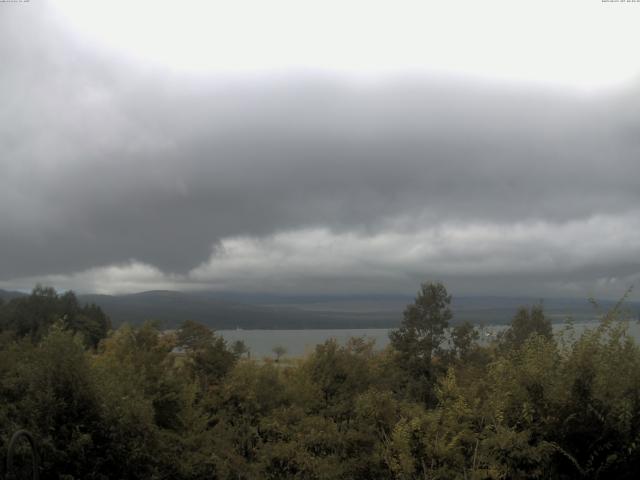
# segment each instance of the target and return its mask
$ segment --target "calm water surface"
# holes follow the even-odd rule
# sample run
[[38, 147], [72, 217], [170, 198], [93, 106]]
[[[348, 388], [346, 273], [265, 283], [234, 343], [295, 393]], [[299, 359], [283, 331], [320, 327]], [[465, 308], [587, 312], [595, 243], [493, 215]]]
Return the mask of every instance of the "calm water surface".
[[[287, 352], [287, 356], [303, 356], [313, 351], [315, 346], [331, 338], [335, 338], [340, 344], [344, 344], [352, 337], [362, 337], [375, 340], [375, 346], [379, 349], [385, 348], [389, 342], [389, 333], [392, 329], [325, 329], [321, 330], [220, 330], [216, 332], [221, 335], [230, 343], [241, 339], [249, 348], [253, 357], [258, 358], [274, 355], [272, 351], [275, 346], [283, 346]], [[499, 325], [482, 327], [481, 332], [481, 338], [488, 339], [507, 327]], [[640, 342], [640, 324], [634, 321], [629, 323], [629, 334]], [[578, 335], [587, 328], [594, 328], [598, 322], [593, 322], [578, 323], [574, 325], [575, 331]], [[554, 324], [554, 332], [559, 333], [565, 328], [565, 324]]]

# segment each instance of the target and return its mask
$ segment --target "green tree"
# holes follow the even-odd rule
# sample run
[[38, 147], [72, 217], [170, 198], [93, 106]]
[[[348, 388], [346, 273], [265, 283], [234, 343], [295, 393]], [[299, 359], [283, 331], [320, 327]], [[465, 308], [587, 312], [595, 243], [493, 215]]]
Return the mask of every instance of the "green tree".
[[187, 320], [182, 323], [177, 331], [177, 341], [179, 345], [189, 349], [195, 350], [203, 347], [211, 343], [214, 338], [214, 334], [212, 330], [203, 324], [191, 320]]
[[246, 345], [244, 341], [241, 340], [237, 340], [232, 344], [231, 349], [235, 355], [239, 358], [246, 354], [248, 358], [249, 356], [250, 358], [250, 350], [248, 346]]
[[3, 444], [8, 439], [4, 436], [20, 428], [27, 428], [37, 437], [44, 472], [55, 472], [62, 478], [94, 478], [95, 469], [86, 458], [100, 455], [103, 445], [100, 436], [100, 400], [95, 387], [95, 383], [84, 347], [79, 336], [65, 329], [63, 322], [56, 322], [37, 346], [26, 340], [15, 343], [0, 356], [0, 362], [3, 366], [0, 376], [0, 428]]
[[451, 331], [451, 341], [453, 353], [457, 355], [458, 359], [463, 360], [467, 358], [475, 344], [478, 340], [479, 334], [476, 328], [469, 322], [465, 321], [464, 323], [455, 326]]
[[553, 333], [551, 321], [546, 317], [543, 310], [543, 307], [540, 303], [529, 308], [525, 307], [520, 307], [517, 311], [511, 322], [510, 326], [503, 335], [502, 339], [507, 346], [520, 347], [533, 333], [547, 338], [552, 338]]
[[411, 395], [428, 402], [434, 399], [432, 387], [436, 378], [437, 368], [434, 362], [434, 355], [441, 353], [446, 331], [453, 316], [450, 308], [451, 298], [443, 284], [430, 282], [422, 284], [414, 303], [407, 306], [404, 312], [404, 317], [400, 328], [390, 333], [391, 345], [397, 353], [398, 366], [408, 375], [406, 379], [408, 389]]
[[201, 386], [205, 391], [211, 385], [218, 383], [232, 368], [237, 360], [237, 355], [229, 349], [224, 339], [216, 334], [206, 326], [194, 321], [184, 321], [177, 333], [177, 343], [187, 349], [188, 365], [195, 377], [199, 380]]
[[106, 337], [111, 325], [109, 318], [99, 307], [93, 304], [81, 306], [78, 301], [76, 296], [71, 290], [60, 295], [52, 288], [37, 285], [30, 295], [12, 299], [0, 309], [0, 330], [11, 331], [18, 338], [30, 338], [33, 342], [37, 342], [45, 336], [48, 330], [56, 321], [61, 320], [67, 329], [75, 333], [80, 333], [86, 345], [95, 348], [102, 339]]
[[373, 343], [360, 338], [353, 338], [344, 346], [340, 346], [335, 339], [330, 339], [317, 346], [314, 352], [303, 365], [303, 369], [311, 383], [316, 387], [315, 394], [325, 414], [337, 420], [349, 419], [352, 414], [356, 395], [363, 392], [373, 383], [372, 361], [373, 353]]

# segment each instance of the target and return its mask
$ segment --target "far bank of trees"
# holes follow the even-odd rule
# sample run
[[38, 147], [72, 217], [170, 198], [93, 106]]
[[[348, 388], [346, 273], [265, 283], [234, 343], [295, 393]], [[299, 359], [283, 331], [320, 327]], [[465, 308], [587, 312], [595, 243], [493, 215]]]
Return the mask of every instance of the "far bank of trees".
[[28, 428], [37, 437], [42, 459], [41, 478], [87, 479], [130, 478], [212, 479], [388, 479], [635, 478], [640, 470], [640, 348], [627, 334], [623, 309], [618, 307], [604, 315], [597, 327], [578, 335], [569, 324], [562, 335], [553, 335], [541, 305], [519, 308], [504, 335], [480, 344], [475, 326], [461, 323], [445, 334], [452, 320], [451, 298], [443, 284], [426, 283], [405, 311], [402, 326], [392, 333], [389, 348], [378, 352], [372, 343], [356, 337], [344, 345], [328, 340], [304, 358], [281, 361], [251, 359], [242, 345], [227, 345], [223, 339], [199, 323], [186, 322], [173, 334], [162, 332], [153, 323], [110, 330], [108, 319], [98, 307], [79, 306], [72, 293], [61, 295], [40, 286], [30, 296], [5, 302], [0, 308], [0, 452], [4, 452], [10, 434], [20, 428]]
[[80, 334], [83, 342], [86, 346], [95, 348], [101, 340], [105, 338], [111, 328], [111, 322], [102, 309], [94, 304], [81, 305], [72, 290], [59, 295], [53, 288], [37, 285], [29, 296], [17, 297], [5, 302], [0, 299], [0, 332], [17, 339], [28, 338], [35, 343], [41, 340], [48, 332], [50, 327], [57, 322], [70, 332]]

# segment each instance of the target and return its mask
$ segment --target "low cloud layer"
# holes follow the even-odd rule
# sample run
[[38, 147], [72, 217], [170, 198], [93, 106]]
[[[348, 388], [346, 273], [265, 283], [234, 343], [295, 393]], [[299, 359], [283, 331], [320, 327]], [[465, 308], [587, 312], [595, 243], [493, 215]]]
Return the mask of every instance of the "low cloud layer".
[[0, 20], [3, 38], [0, 53], [6, 61], [0, 83], [0, 182], [0, 287], [29, 288], [36, 280], [85, 291], [117, 292], [159, 288], [308, 292], [412, 292], [421, 280], [439, 277], [465, 293], [580, 295], [591, 292], [615, 296], [640, 276], [640, 188], [640, 115], [635, 107], [639, 91], [636, 85], [588, 93], [572, 90], [439, 75], [397, 75], [366, 84], [319, 72], [291, 72], [280, 75], [183, 75], [127, 62], [83, 44], [43, 16], [24, 16], [30, 27], [52, 35], [25, 36], [16, 12]]
[[417, 229], [388, 228], [376, 233], [333, 232], [324, 228], [288, 231], [260, 237], [241, 236], [222, 239], [214, 248], [207, 260], [184, 274], [168, 274], [151, 265], [134, 260], [111, 266], [92, 268], [77, 273], [27, 277], [0, 284], [26, 289], [37, 281], [65, 288], [82, 288], [99, 293], [119, 293], [142, 290], [181, 288], [191, 290], [216, 290], [312, 293], [408, 293], [425, 278], [443, 280], [455, 291], [478, 294], [527, 292], [531, 294], [554, 296], [599, 295], [614, 296], [623, 293], [627, 287], [640, 279], [640, 251], [639, 228], [640, 212], [635, 211], [621, 216], [599, 215], [584, 220], [559, 223], [541, 221], [506, 224], [480, 223], [455, 223]]

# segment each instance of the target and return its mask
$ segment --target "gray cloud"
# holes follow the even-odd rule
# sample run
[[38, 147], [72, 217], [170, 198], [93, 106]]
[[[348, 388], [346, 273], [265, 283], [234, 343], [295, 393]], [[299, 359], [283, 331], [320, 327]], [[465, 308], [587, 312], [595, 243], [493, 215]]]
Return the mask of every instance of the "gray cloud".
[[[429, 245], [438, 229], [485, 225], [495, 233], [521, 224], [526, 232], [542, 221], [551, 240], [525, 243], [473, 232], [483, 244], [475, 260], [465, 263], [473, 238], [463, 248], [439, 249], [440, 265], [432, 271], [462, 285], [464, 276], [488, 275], [496, 289], [512, 290], [530, 281], [584, 285], [602, 278], [637, 276], [637, 222], [640, 169], [640, 133], [636, 85], [590, 95], [575, 91], [442, 76], [400, 75], [366, 86], [320, 72], [292, 72], [280, 75], [182, 75], [125, 61], [83, 43], [43, 15], [15, 9], [1, 19], [3, 71], [0, 88], [0, 185], [0, 281], [51, 275], [67, 276], [111, 265], [148, 265], [162, 284], [191, 287], [225, 280], [202, 272], [215, 267], [235, 278], [233, 287], [261, 288], [249, 275], [240, 283], [241, 266], [229, 271], [212, 261], [220, 247], [240, 237], [263, 244], [283, 232], [326, 231], [340, 242], [353, 233], [363, 240], [343, 255], [345, 262], [375, 238], [393, 233], [405, 235], [396, 248], [409, 249], [409, 238]], [[371, 251], [373, 270], [362, 269], [352, 278], [337, 264], [322, 277], [344, 278], [346, 288], [392, 289], [393, 278], [411, 279], [429, 273], [429, 268], [395, 260], [390, 246], [381, 265]], [[310, 270], [323, 268], [310, 257], [302, 269], [283, 272], [284, 286], [299, 287]], [[565, 244], [553, 244], [554, 232], [570, 229], [577, 221], [585, 238], [567, 234]], [[505, 255], [492, 271], [473, 267], [496, 254]], [[622, 234], [598, 230], [613, 225], [621, 228], [623, 218], [631, 221]], [[313, 256], [302, 244], [285, 247]], [[606, 245], [593, 245], [590, 236], [603, 237]], [[435, 261], [434, 257], [415, 255], [411, 261]], [[567, 255], [584, 244], [584, 256]], [[279, 262], [266, 263], [264, 278]], [[90, 281], [82, 273], [76, 282]]]

